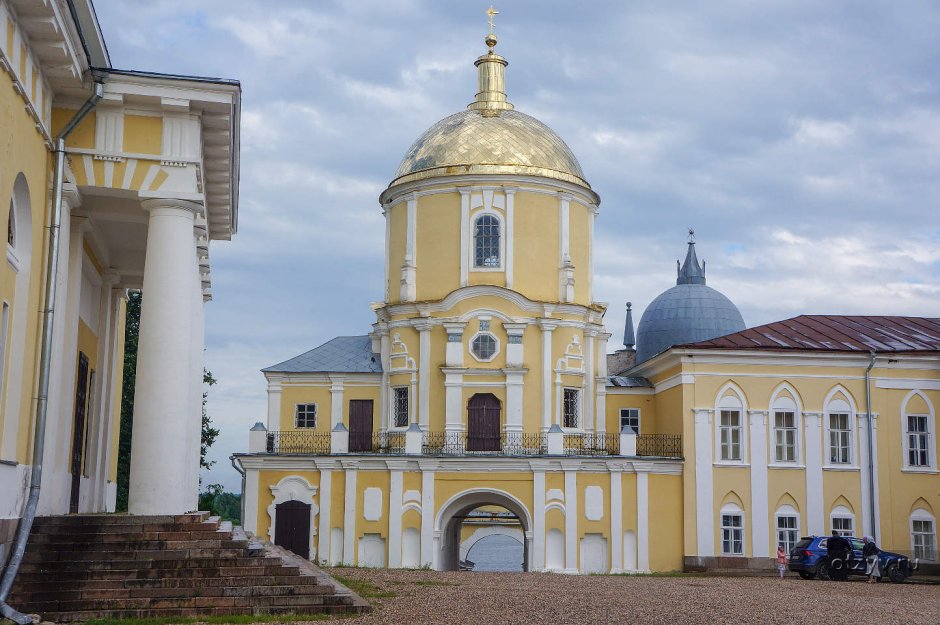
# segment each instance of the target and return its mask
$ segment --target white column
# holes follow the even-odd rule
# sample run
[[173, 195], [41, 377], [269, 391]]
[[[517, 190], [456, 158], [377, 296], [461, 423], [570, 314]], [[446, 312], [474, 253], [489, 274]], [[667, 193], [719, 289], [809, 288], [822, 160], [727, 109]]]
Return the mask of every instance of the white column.
[[634, 463], [634, 468], [636, 475], [637, 519], [637, 568], [639, 572], [649, 572], [649, 499], [648, 476], [652, 463]]
[[122, 288], [112, 288], [112, 312], [114, 320], [111, 326], [109, 343], [111, 354], [111, 367], [107, 374], [108, 378], [107, 394], [102, 396], [101, 400], [103, 405], [104, 427], [102, 449], [102, 462], [101, 473], [104, 486], [100, 509], [109, 512], [113, 512], [116, 504], [116, 483], [112, 484], [107, 479], [110, 470], [112, 454], [117, 453], [117, 449], [112, 449], [111, 444], [114, 428], [120, 429], [121, 411], [121, 396], [120, 389], [116, 388], [116, 375], [118, 370], [123, 370], [123, 358], [122, 343], [124, 325], [120, 323], [120, 317], [122, 310], [122, 303], [127, 300], [126, 290]]
[[595, 382], [596, 391], [595, 420], [595, 429], [597, 433], [602, 434], [606, 433], [606, 389], [608, 381], [607, 356], [607, 342], [611, 335], [605, 332], [598, 333], [598, 341], [596, 359], [596, 366], [597, 368]]
[[100, 312], [98, 334], [100, 338], [98, 353], [99, 388], [93, 391], [97, 398], [93, 405], [94, 414], [88, 428], [89, 436], [93, 437], [90, 456], [94, 465], [90, 472], [92, 492], [89, 502], [90, 511], [105, 511], [106, 484], [108, 475], [108, 453], [110, 446], [110, 424], [117, 419], [112, 418], [112, 408], [113, 384], [115, 367], [119, 365], [115, 354], [116, 326], [119, 322], [121, 290], [112, 288], [119, 278], [112, 272], [107, 272], [103, 277], [103, 283], [99, 305]]
[[260, 471], [256, 469], [246, 469], [245, 478], [244, 505], [245, 517], [242, 521], [242, 526], [245, 531], [257, 534], [258, 532], [257, 522], [259, 510], [258, 511], [259, 491], [259, 475]]
[[267, 397], [268, 401], [267, 406], [267, 427], [269, 431], [281, 430], [281, 418], [282, 378], [273, 374], [268, 374], [271, 376], [268, 380]]
[[391, 424], [391, 392], [389, 382], [389, 378], [390, 362], [389, 358], [390, 352], [390, 342], [387, 327], [384, 323], [379, 326], [378, 332], [380, 336], [380, 361], [382, 365], [382, 380], [380, 390], [380, 429], [384, 431], [388, 430]]
[[585, 431], [595, 431], [595, 385], [593, 381], [595, 376], [595, 343], [597, 334], [597, 330], [586, 330], [584, 331], [586, 347], [584, 361], [585, 367], [584, 386], [582, 394], [584, 399], [583, 408], [584, 422], [582, 426]]
[[526, 370], [505, 369], [504, 372], [506, 379], [506, 413], [505, 432], [517, 432], [521, 433], [523, 430], [523, 406], [524, 378]]
[[407, 201], [406, 249], [402, 270], [400, 300], [405, 301], [414, 301], [416, 297], [416, 218], [417, 196], [413, 193]]
[[751, 542], [752, 556], [756, 558], [770, 557], [770, 541], [768, 487], [768, 412], [763, 410], [750, 410], [750, 417], [751, 501]]
[[514, 284], [514, 201], [515, 189], [505, 189], [506, 223], [506, 229], [505, 246], [506, 252], [505, 275], [505, 284], [507, 289], [512, 289]]
[[389, 516], [388, 545], [388, 568], [401, 568], [401, 561], [402, 551], [401, 546], [402, 528], [403, 470], [407, 465], [401, 462], [387, 462], [390, 472], [390, 478], [389, 507], [388, 512]]
[[435, 506], [435, 496], [434, 492], [436, 464], [426, 463], [421, 463], [420, 468], [422, 472], [422, 481], [421, 532], [421, 565], [425, 567], [432, 567], [434, 563], [433, 545]]
[[552, 423], [552, 332], [557, 326], [556, 322], [545, 319], [540, 319], [539, 323], [542, 333], [542, 431], [547, 432]]
[[622, 496], [622, 465], [615, 463], [608, 463], [608, 468], [610, 472], [610, 535], [611, 563], [610, 574], [624, 573], [623, 562], [623, 530], [622, 515], [623, 511]]
[[191, 467], [188, 486], [190, 490], [189, 496], [193, 502], [195, 510], [198, 506], [198, 501], [201, 466], [199, 459], [201, 451], [204, 351], [204, 303], [202, 295], [202, 285], [199, 261], [194, 238], [193, 245], [193, 270], [191, 274], [192, 286], [192, 311], [191, 366], [190, 392], [191, 396], [190, 419], [190, 453], [198, 459]]
[[805, 443], [806, 485], [806, 513], [807, 527], [805, 533], [809, 535], [822, 535], [826, 533], [826, 529], [823, 500], [822, 443], [822, 437], [820, 413], [803, 413], [803, 420], [806, 430], [804, 438]]
[[331, 386], [330, 390], [331, 396], [330, 410], [331, 422], [331, 430], [337, 425], [343, 423], [344, 384], [344, 376], [334, 376], [330, 375]]
[[344, 523], [343, 565], [357, 565], [355, 547], [357, 535], [356, 525], [357, 517], [356, 509], [357, 499], [357, 463], [342, 463], [345, 471], [344, 510]]
[[546, 466], [542, 463], [531, 462], [530, 466], [533, 472], [533, 552], [530, 557], [533, 572], [543, 571], [545, 567], [545, 474]]
[[415, 327], [419, 332], [419, 378], [418, 387], [419, 393], [418, 422], [423, 431], [428, 431], [429, 425], [431, 364], [430, 366], [431, 332], [432, 324], [428, 321], [415, 323]]
[[143, 285], [143, 298], [139, 333], [129, 501], [129, 511], [134, 514], [177, 514], [192, 510], [195, 506], [188, 488], [181, 488], [198, 457], [192, 457], [192, 448], [186, 445], [189, 422], [191, 418], [191, 383], [192, 317], [193, 225], [194, 215], [203, 211], [200, 205], [182, 200], [154, 199], [141, 203], [150, 214]]
[[565, 573], [574, 574], [580, 572], [577, 559], [578, 547], [577, 543], [578, 513], [577, 470], [576, 466], [564, 467], [565, 502]]
[[470, 242], [469, 225], [470, 197], [470, 190], [462, 187], [459, 191], [461, 195], [461, 211], [460, 234], [460, 286], [465, 288], [469, 283], [468, 276], [469, 270]]
[[318, 550], [318, 554], [317, 558], [319, 562], [329, 562], [331, 546], [331, 523], [332, 481], [332, 469], [320, 468], [319, 497], [319, 507]]
[[[695, 479], [696, 509], [693, 516], [696, 520], [698, 553], [700, 557], [714, 557], [714, 509], [712, 480], [713, 474], [712, 457], [713, 451], [712, 438], [712, 410], [706, 409], [694, 409], [695, 431]], [[638, 535], [638, 545], [642, 544]]]

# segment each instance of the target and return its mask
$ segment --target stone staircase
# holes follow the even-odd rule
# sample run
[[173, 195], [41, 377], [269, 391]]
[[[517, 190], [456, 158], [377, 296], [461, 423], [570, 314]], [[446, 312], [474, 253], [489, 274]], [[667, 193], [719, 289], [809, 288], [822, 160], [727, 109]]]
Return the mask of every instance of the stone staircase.
[[279, 548], [251, 539], [240, 529], [202, 512], [175, 516], [78, 515], [36, 518], [26, 554], [8, 603], [21, 612], [39, 614], [47, 621], [67, 622], [106, 617], [123, 618], [230, 615], [303, 614], [369, 611], [369, 604], [310, 563]]

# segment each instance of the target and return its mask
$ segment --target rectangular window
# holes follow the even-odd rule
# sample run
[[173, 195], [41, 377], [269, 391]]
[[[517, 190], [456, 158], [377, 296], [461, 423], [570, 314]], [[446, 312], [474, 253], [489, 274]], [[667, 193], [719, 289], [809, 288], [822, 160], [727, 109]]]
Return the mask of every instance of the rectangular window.
[[738, 461], [742, 460], [741, 449], [742, 430], [741, 423], [741, 413], [737, 410], [721, 410], [720, 415], [720, 431], [721, 459], [724, 461]]
[[743, 542], [743, 517], [739, 514], [721, 514], [721, 521], [722, 543], [722, 555], [744, 555]]
[[795, 418], [795, 413], [790, 411], [779, 411], [774, 413], [775, 441], [775, 462], [796, 462], [796, 440], [797, 432]]
[[908, 462], [909, 466], [920, 467], [925, 467], [929, 466], [929, 442], [928, 417], [924, 415], [907, 415], [907, 422], [908, 450]]
[[849, 464], [851, 461], [851, 434], [850, 415], [847, 413], [829, 413], [829, 423], [830, 445], [829, 459], [831, 464]]
[[640, 420], [639, 409], [632, 408], [620, 409], [620, 428], [622, 432], [624, 427], [628, 427], [632, 429], [635, 434], [639, 435], [640, 431]]
[[317, 405], [315, 404], [297, 404], [295, 411], [295, 428], [316, 428]]
[[580, 391], [576, 389], [565, 388], [563, 392], [563, 424], [565, 428], [578, 428], [580, 420]]
[[783, 546], [785, 551], [789, 554], [795, 547], [798, 540], [798, 520], [796, 516], [788, 515], [777, 515], [776, 521], [777, 544]]
[[394, 427], [401, 428], [408, 427], [409, 423], [409, 387], [397, 387], [393, 389]]
[[912, 522], [912, 532], [913, 554], [914, 558], [922, 560], [933, 561], [937, 560], [937, 554], [935, 540], [934, 523], [930, 520], [913, 519]]
[[850, 517], [832, 517], [831, 521], [832, 523], [832, 530], [842, 536], [852, 536], [854, 533], [854, 520]]

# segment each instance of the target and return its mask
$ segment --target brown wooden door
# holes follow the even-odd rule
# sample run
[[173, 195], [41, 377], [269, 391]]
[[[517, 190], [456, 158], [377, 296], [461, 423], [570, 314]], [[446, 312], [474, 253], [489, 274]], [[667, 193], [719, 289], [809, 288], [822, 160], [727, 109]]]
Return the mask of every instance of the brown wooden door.
[[80, 486], [82, 471], [82, 460], [84, 456], [85, 438], [85, 428], [89, 371], [89, 362], [87, 356], [80, 351], [79, 355], [73, 417], [73, 437], [70, 462], [71, 482], [70, 505], [70, 513], [77, 513], [79, 505]]
[[500, 423], [501, 403], [492, 393], [475, 394], [468, 402], [468, 418], [467, 451], [497, 451], [501, 450], [500, 439]]
[[276, 505], [275, 516], [275, 544], [289, 550], [306, 559], [310, 558], [309, 547], [310, 541], [311, 505], [293, 500]]
[[349, 400], [349, 452], [365, 452], [372, 451], [373, 421], [373, 400]]

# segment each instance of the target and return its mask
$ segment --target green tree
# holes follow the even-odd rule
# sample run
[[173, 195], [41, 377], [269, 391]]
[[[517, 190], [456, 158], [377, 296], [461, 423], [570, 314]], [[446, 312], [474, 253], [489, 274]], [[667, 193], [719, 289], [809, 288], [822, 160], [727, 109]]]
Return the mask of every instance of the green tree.
[[[117, 475], [117, 496], [116, 511], [127, 511], [133, 420], [134, 398], [140, 317], [142, 298], [140, 291], [129, 291], [128, 296], [125, 325], [125, 345]], [[207, 452], [218, 436], [219, 430], [211, 426], [212, 422], [206, 411], [208, 392], [203, 392], [200, 455], [200, 467], [208, 469], [215, 463], [206, 460]], [[204, 368], [203, 383], [211, 387], [217, 383], [211, 372]]]
[[236, 524], [241, 523], [241, 496], [231, 493], [225, 492], [223, 486], [219, 484], [212, 484], [206, 487], [206, 491], [200, 494], [199, 501], [199, 509], [210, 512], [213, 516], [219, 516], [223, 520], [231, 521]]

